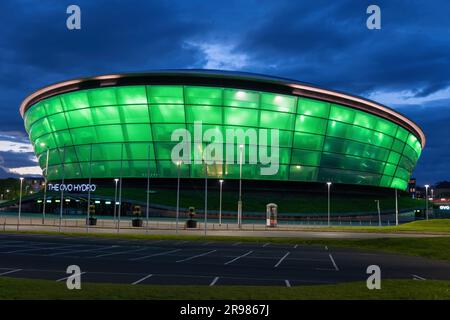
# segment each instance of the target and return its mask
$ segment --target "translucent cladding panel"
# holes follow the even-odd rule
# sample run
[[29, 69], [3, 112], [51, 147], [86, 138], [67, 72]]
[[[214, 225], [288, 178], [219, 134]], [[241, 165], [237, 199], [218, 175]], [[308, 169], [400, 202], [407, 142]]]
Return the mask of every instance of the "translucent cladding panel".
[[97, 135], [97, 141], [91, 141], [94, 142], [120, 142], [124, 141], [124, 135], [125, 129], [129, 126], [121, 125], [105, 125], [101, 126], [98, 126], [94, 127], [94, 129]]
[[[156, 155], [156, 159], [159, 160], [172, 160], [172, 151], [176, 145], [178, 143], [159, 142], [155, 143]], [[181, 153], [181, 156], [183, 156], [183, 153]]]
[[391, 136], [395, 136], [398, 126], [395, 124], [385, 119], [381, 118], [378, 117], [375, 128], [375, 130], [382, 132]]
[[147, 86], [148, 102], [151, 104], [184, 104], [183, 90], [183, 86]]
[[383, 187], [389, 187], [391, 186], [392, 178], [391, 176], [382, 176], [380, 182], [380, 186]]
[[399, 139], [399, 140], [404, 141], [406, 142], [406, 138], [407, 140], [409, 134], [408, 131], [401, 127], [398, 127], [398, 129], [395, 136]]
[[337, 183], [353, 184], [372, 185], [379, 185], [381, 177], [382, 176], [377, 174], [371, 173], [361, 172], [346, 170], [335, 169], [325, 168], [320, 168], [318, 178], [319, 181], [331, 181]]
[[30, 108], [28, 110], [25, 114], [25, 123], [27, 128], [29, 129], [33, 123], [37, 120], [46, 116], [46, 112], [44, 106], [43, 108], [42, 102], [38, 102], [38, 103], [34, 105]]
[[47, 117], [47, 119], [51, 128], [52, 131], [56, 131], [63, 130], [68, 128], [67, 123], [64, 112], [60, 113], [57, 113]]
[[296, 132], [294, 134], [294, 148], [312, 150], [322, 150], [323, 146], [324, 138], [324, 136], [320, 135], [306, 133]]
[[[292, 136], [293, 132], [291, 131], [280, 130], [272, 129], [262, 128], [258, 130], [259, 134], [258, 135], [258, 146], [274, 146], [278, 145], [280, 147], [292, 147]], [[278, 134], [278, 139], [276, 138]]]
[[260, 97], [260, 108], [263, 109], [271, 110], [285, 113], [283, 112], [295, 113], [296, 105], [296, 97], [278, 94], [269, 93], [261, 92]]
[[64, 164], [64, 166], [62, 166], [61, 171], [62, 176], [67, 177], [81, 178], [81, 171], [80, 167], [78, 163], [67, 163], [69, 164]]
[[395, 188], [405, 190], [407, 186], [407, 181], [402, 180], [398, 178], [393, 178], [391, 184], [391, 188]]
[[291, 164], [295, 165], [308, 166], [319, 166], [320, 164], [321, 153], [319, 152], [294, 149], [292, 151], [292, 160]]
[[[185, 124], [152, 124], [152, 128], [153, 138], [154, 141], [172, 141], [171, 137], [175, 130], [181, 129], [185, 130], [186, 128]], [[192, 132], [191, 130], [191, 136], [192, 134], [193, 130]]]
[[415, 163], [411, 161], [408, 157], [402, 156], [399, 163], [399, 166], [409, 171], [411, 173], [415, 166]]
[[229, 106], [247, 108], [259, 108], [259, 93], [257, 92], [243, 90], [235, 89], [224, 89], [223, 94], [223, 106]]
[[154, 123], [185, 123], [185, 113], [183, 105], [150, 105], [150, 109], [151, 121]]
[[117, 102], [119, 104], [147, 104], [146, 87], [144, 86], [125, 86], [116, 88]]
[[125, 105], [117, 107], [119, 108], [119, 113], [122, 120], [122, 123], [147, 123], [150, 121], [149, 118], [148, 106], [146, 105]]
[[52, 132], [51, 131], [47, 118], [42, 118], [34, 123], [31, 127], [30, 132], [30, 136], [31, 140], [34, 140], [39, 137], [50, 132]]
[[74, 128], [87, 126], [91, 126], [93, 123], [91, 112], [91, 109], [87, 108], [83, 109], [80, 109], [66, 112], [66, 117], [68, 124], [70, 128]]
[[331, 107], [330, 115], [330, 119], [331, 119], [342, 122], [348, 123], [352, 123], [354, 122], [355, 114], [355, 110], [350, 108], [334, 104], [332, 104]]
[[193, 123], [196, 121], [200, 121], [206, 124], [222, 124], [222, 107], [213, 106], [199, 105], [188, 105], [184, 108], [186, 108], [186, 121], [189, 123]]
[[64, 130], [56, 132], [53, 133], [56, 145], [56, 146], [61, 147], [72, 145], [72, 139], [69, 131], [67, 130]]
[[355, 115], [353, 124], [359, 126], [369, 129], [374, 129], [376, 126], [378, 119], [376, 116], [360, 111], [355, 110]]
[[378, 173], [382, 173], [384, 168], [384, 163], [380, 161], [371, 160], [369, 159], [356, 157], [347, 155], [334, 154], [323, 152], [321, 162], [321, 167], [334, 168], [350, 170], [356, 170], [360, 171]]
[[389, 150], [382, 148], [350, 140], [330, 137], [327, 137], [325, 140], [324, 149], [323, 150], [327, 152], [340, 153], [355, 156], [368, 158], [382, 161], [386, 161], [389, 154]]
[[186, 104], [212, 105], [222, 106], [222, 88], [199, 87], [195, 87], [185, 86], [185, 94]]
[[224, 123], [228, 125], [233, 125], [246, 126], [257, 127], [259, 118], [259, 110], [240, 108], [225, 107], [224, 110]]
[[71, 146], [68, 146], [60, 148], [60, 157], [64, 163], [77, 163], [79, 162], [76, 151], [75, 147]]
[[276, 112], [261, 110], [260, 115], [260, 127], [270, 128], [284, 130], [292, 130], [295, 117], [295, 115], [287, 113], [280, 112]]
[[91, 144], [75, 146], [76, 151], [79, 161], [88, 162], [92, 159], [92, 161], [103, 161], [120, 160], [121, 156], [121, 144], [117, 143], [108, 143], [104, 144], [92, 144], [92, 155], [91, 152]]
[[392, 164], [388, 163], [386, 163], [385, 166], [384, 171], [384, 175], [394, 176], [396, 168], [396, 166]]
[[60, 95], [60, 100], [61, 98], [62, 105], [65, 111], [75, 110], [76, 109], [88, 108], [90, 107], [88, 98], [87, 93], [86, 91], [74, 91], [76, 92], [72, 92]]
[[291, 149], [287, 148], [279, 148], [278, 152], [270, 152], [270, 148], [268, 154], [270, 158], [270, 163], [277, 164], [290, 164], [291, 156]]
[[97, 88], [99, 89], [95, 89], [89, 90], [87, 91], [90, 106], [106, 106], [117, 105], [117, 101], [116, 88]]
[[[75, 145], [80, 144], [86, 144], [102, 142], [97, 138], [96, 129], [96, 127], [83, 127], [85, 128], [81, 128], [71, 129], [71, 133], [73, 138], [73, 141]], [[55, 133], [55, 139], [56, 137], [56, 133]]]
[[397, 165], [400, 159], [401, 155], [399, 153], [392, 151], [391, 151], [388, 158], [388, 162], [393, 164]]
[[292, 165], [294, 166], [290, 166], [290, 180], [309, 181], [313, 181], [317, 180], [317, 177], [319, 169], [318, 167], [312, 167], [297, 165]]
[[[123, 172], [124, 172], [123, 176], [126, 177], [138, 177], [143, 178], [147, 177], [148, 173], [148, 163], [149, 162], [145, 161], [125, 160], [127, 161], [123, 161]], [[150, 167], [150, 171], [155, 173], [156, 171], [156, 164], [154, 164], [154, 165]]]
[[42, 105], [45, 107], [47, 115], [51, 115], [57, 113], [63, 112], [64, 110], [62, 106], [61, 100], [60, 100], [59, 96], [55, 96], [57, 97], [54, 97], [42, 100]]
[[416, 153], [418, 158], [419, 155], [420, 157], [421, 151], [421, 145], [417, 138], [412, 134], [411, 134], [408, 136], [407, 143]]
[[298, 100], [298, 104], [297, 113], [309, 116], [313, 116], [317, 117], [328, 118], [328, 117], [330, 110], [330, 104], [327, 102], [305, 98], [299, 97]]
[[371, 143], [377, 146], [380, 146], [386, 148], [391, 149], [393, 142], [394, 138], [391, 137], [386, 134], [379, 132], [374, 132], [373, 134]]
[[[145, 160], [155, 160], [154, 146], [153, 143], [126, 143], [128, 144], [124, 144], [124, 159]], [[119, 153], [120, 155], [120, 151], [119, 149]]]
[[39, 154], [43, 152], [46, 152], [47, 149], [51, 149], [56, 147], [56, 144], [52, 133], [50, 133], [37, 138], [34, 142], [34, 148], [36, 153]]
[[405, 144], [401, 141], [397, 139], [394, 139], [393, 145], [392, 146], [392, 150], [397, 151], [395, 152], [401, 153], [403, 152], [404, 146]]
[[405, 147], [403, 151], [403, 155], [407, 156], [411, 161], [416, 162], [418, 158], [417, 154], [409, 145], [405, 145]]
[[296, 117], [295, 130], [296, 131], [319, 134], [325, 134], [327, 122], [327, 120], [308, 116], [303, 115], [299, 115]]
[[119, 111], [119, 107], [117, 106], [109, 106], [107, 107], [97, 107], [91, 108], [92, 118], [93, 116], [93, 122], [95, 125], [116, 124], [120, 124], [121, 122]]
[[[255, 170], [256, 168], [255, 176], [257, 179], [266, 180], [288, 180], [289, 176], [289, 165], [280, 164], [277, 169], [274, 165], [271, 166], [273, 166], [271, 170], [275, 170], [276, 171], [272, 174], [273, 173], [267, 174], [263, 174], [261, 171], [261, 167], [263, 167], [264, 166], [256, 166]], [[269, 167], [270, 166], [266, 166], [264, 167]]]
[[[207, 141], [216, 141], [217, 138], [219, 143], [221, 137], [223, 142], [225, 142], [226, 136], [225, 132], [223, 127], [219, 125], [209, 125], [205, 124], [199, 125], [191, 124], [187, 124], [186, 127], [189, 132], [190, 132], [191, 136], [191, 141], [199, 142], [203, 142], [203, 140]], [[246, 128], [239, 128], [245, 132]], [[236, 128], [238, 127], [233, 127]]]
[[406, 170], [400, 167], [397, 167], [396, 174], [395, 172], [395, 177], [399, 178], [403, 180], [409, 180], [409, 177], [410, 173]]
[[123, 130], [123, 136], [124, 134], [125, 141], [135, 142], [140, 141], [152, 141], [152, 138], [149, 124], [127, 124], [122, 126]]
[[[158, 175], [162, 177], [170, 177], [174, 178], [178, 176], [178, 169], [176, 164], [169, 160], [165, 161], [157, 161], [157, 163]], [[187, 165], [182, 165], [183, 169], [187, 167]]]

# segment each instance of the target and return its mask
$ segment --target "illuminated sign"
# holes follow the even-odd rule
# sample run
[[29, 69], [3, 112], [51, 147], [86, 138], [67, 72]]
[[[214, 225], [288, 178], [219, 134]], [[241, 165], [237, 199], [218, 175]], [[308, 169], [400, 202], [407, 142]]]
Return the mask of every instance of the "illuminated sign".
[[450, 205], [442, 205], [438, 208], [441, 210], [450, 210]]
[[89, 190], [94, 193], [97, 187], [95, 184], [48, 184], [48, 189], [49, 191], [53, 191], [60, 192], [58, 191], [77, 192], [88, 192]]

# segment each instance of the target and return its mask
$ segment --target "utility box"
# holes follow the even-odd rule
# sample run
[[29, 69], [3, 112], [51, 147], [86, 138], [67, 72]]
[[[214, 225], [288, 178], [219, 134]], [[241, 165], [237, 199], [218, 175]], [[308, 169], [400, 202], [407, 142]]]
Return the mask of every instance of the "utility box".
[[277, 204], [271, 203], [270, 203], [266, 205], [266, 226], [269, 227], [276, 227], [277, 225], [277, 214], [278, 208]]

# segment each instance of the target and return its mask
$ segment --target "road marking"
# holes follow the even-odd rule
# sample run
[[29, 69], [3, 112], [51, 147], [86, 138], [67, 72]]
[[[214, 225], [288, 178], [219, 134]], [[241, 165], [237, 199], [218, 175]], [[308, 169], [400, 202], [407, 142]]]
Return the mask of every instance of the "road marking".
[[332, 268], [334, 269], [330, 268], [315, 268], [315, 270], [324, 271], [336, 271], [336, 269]]
[[45, 255], [48, 256], [53, 256], [62, 255], [70, 253], [84, 252], [88, 252], [97, 251], [106, 250], [106, 248], [110, 249], [111, 248], [118, 247], [114, 245], [107, 247], [96, 248], [92, 249], [84, 249], [68, 251], [63, 252], [59, 252], [51, 254]]
[[298, 246], [298, 244], [295, 244], [294, 247], [295, 250]]
[[79, 247], [83, 245], [70, 245], [68, 246], [48, 247], [44, 247], [28, 249], [23, 249], [6, 252], [0, 252], [5, 254], [18, 253], [30, 251], [49, 250], [58, 249], [61, 249], [73, 247]]
[[209, 254], [218, 251], [216, 250], [213, 250], [209, 251], [205, 253], [197, 255], [184, 259], [176, 261], [177, 263], [180, 262], [188, 261], [199, 257], [205, 256]]
[[215, 277], [211, 283], [210, 282], [209, 286], [214, 286], [219, 279], [219, 277]]
[[286, 287], [291, 287], [291, 285], [289, 281], [290, 280], [285, 280]]
[[269, 243], [265, 243], [262, 247], [265, 247], [269, 245]]
[[204, 243], [201, 245], [206, 246], [210, 244], [215, 243], [213, 242], [208, 242]]
[[413, 275], [415, 274], [412, 275], [414, 280], [426, 280], [426, 279], [417, 275]]
[[248, 252], [233, 259], [224, 263], [224, 265], [227, 265], [234, 262], [239, 259], [249, 255], [250, 254], [254, 252], [252, 251], [248, 251]]
[[180, 249], [174, 249], [176, 250], [167, 251], [153, 254], [145, 256], [134, 258], [129, 259], [129, 261], [136, 261], [145, 259], [151, 257], [167, 255], [173, 253], [180, 251], [182, 250]]
[[150, 274], [132, 283], [132, 285], [134, 285], [138, 284], [147, 279], [153, 276], [153, 274]]
[[241, 244], [241, 242], [237, 242], [232, 245], [233, 246], [239, 246], [237, 245]]
[[336, 271], [339, 271], [339, 269], [336, 263], [335, 262], [335, 261], [332, 255], [330, 253], [329, 255], [330, 259]]
[[277, 263], [274, 267], [275, 268], [277, 268], [282, 262], [290, 253], [291, 252], [287, 252]]
[[127, 253], [133, 252], [137, 252], [149, 249], [147, 248], [141, 248], [137, 249], [131, 250], [117, 252], [113, 253], [109, 253], [98, 255], [92, 258], [97, 258], [102, 257], [115, 255]]
[[14, 269], [16, 270], [11, 270], [6, 272], [0, 273], [0, 277], [1, 276], [17, 272], [21, 271], [23, 269]]
[[80, 276], [84, 274], [86, 274], [86, 272], [82, 272], [80, 273], [76, 273], [72, 275], [56, 280], [56, 282], [60, 282], [66, 280], [71, 277], [76, 276]]

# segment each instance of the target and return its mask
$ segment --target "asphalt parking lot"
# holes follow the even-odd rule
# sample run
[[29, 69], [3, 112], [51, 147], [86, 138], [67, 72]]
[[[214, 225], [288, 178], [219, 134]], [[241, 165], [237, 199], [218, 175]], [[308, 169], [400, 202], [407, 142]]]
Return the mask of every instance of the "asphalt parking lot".
[[213, 286], [218, 285], [260, 285], [293, 286], [315, 284], [328, 284], [367, 279], [366, 269], [370, 265], [377, 265], [381, 267], [382, 278], [411, 279], [422, 281], [429, 279], [450, 279], [450, 263], [400, 255], [368, 252], [322, 246], [310, 246], [291, 244], [224, 242], [206, 241], [161, 240], [132, 240], [99, 238], [87, 236], [73, 236], [14, 234], [0, 234], [0, 276], [41, 279], [64, 281], [68, 276], [65, 271], [69, 265], [78, 265], [82, 270], [82, 282], [98, 282], [132, 284], [197, 285]]

